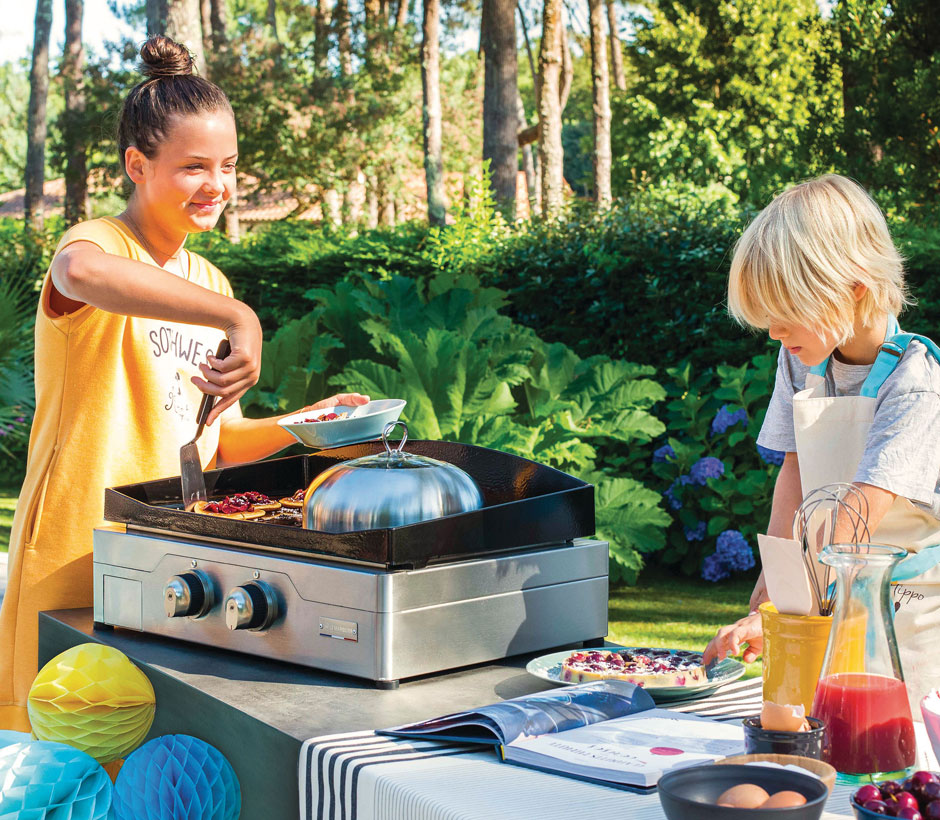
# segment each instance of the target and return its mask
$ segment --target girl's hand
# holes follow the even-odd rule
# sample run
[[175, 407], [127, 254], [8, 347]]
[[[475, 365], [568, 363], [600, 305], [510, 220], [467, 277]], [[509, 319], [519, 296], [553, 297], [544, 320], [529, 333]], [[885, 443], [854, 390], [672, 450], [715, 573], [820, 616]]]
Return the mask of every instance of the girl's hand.
[[369, 396], [356, 393], [341, 393], [328, 398], [323, 399], [311, 405], [302, 408], [298, 412], [306, 412], [318, 410], [334, 406], [338, 404], [349, 406], [360, 406], [368, 403], [370, 400]]
[[231, 347], [231, 352], [223, 361], [210, 354], [207, 362], [199, 366], [204, 378], [193, 377], [191, 381], [202, 391], [216, 396], [218, 400], [208, 416], [207, 424], [211, 425], [218, 416], [237, 401], [251, 387], [257, 382], [260, 375], [262, 336], [261, 326], [254, 312], [241, 302], [233, 302], [238, 306], [236, 319], [224, 328]]
[[703, 663], [708, 664], [713, 660], [721, 660], [729, 655], [736, 656], [740, 651], [742, 643], [746, 645], [743, 656], [744, 663], [752, 663], [762, 653], [763, 639], [760, 613], [752, 613], [733, 624], [721, 628], [707, 646], [703, 658]]

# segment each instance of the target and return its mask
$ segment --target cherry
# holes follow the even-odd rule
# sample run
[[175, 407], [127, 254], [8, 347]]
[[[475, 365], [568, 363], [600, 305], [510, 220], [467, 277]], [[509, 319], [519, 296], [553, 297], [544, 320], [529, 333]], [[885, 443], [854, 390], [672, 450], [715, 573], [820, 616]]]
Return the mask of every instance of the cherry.
[[940, 800], [933, 800], [927, 804], [923, 811], [923, 815], [926, 820], [940, 820]]
[[895, 816], [896, 817], [902, 820], [923, 820], [923, 816], [917, 808], [907, 806], [900, 809]]
[[896, 781], [891, 780], [880, 783], [880, 788], [882, 795], [886, 797], [894, 795], [906, 790], [911, 790]]
[[924, 786], [929, 783], [940, 783], [940, 777], [930, 771], [920, 770], [913, 773], [910, 777], [911, 780], [918, 783], [922, 786]]
[[880, 789], [873, 784], [866, 784], [858, 789], [853, 796], [854, 802], [860, 805], [872, 800], [876, 800], [880, 801], [882, 797]]
[[862, 808], [874, 814], [883, 815], [887, 815], [887, 806], [882, 800], [870, 800], [862, 804]]
[[893, 797], [897, 804], [898, 808], [911, 808], [920, 810], [917, 798], [911, 793], [907, 791], [902, 791]]
[[931, 782], [924, 785], [922, 792], [924, 801], [928, 803], [935, 800], [940, 799], [940, 783]]

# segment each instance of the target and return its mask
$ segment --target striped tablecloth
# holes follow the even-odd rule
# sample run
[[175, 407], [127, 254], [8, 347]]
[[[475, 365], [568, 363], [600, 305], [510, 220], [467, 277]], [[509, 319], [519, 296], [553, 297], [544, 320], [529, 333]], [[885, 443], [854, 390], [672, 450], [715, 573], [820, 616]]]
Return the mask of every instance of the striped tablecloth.
[[[568, 820], [577, 812], [585, 816], [619, 817], [634, 820], [665, 820], [657, 793], [641, 795], [498, 762], [495, 752], [477, 745], [460, 745], [430, 741], [405, 741], [378, 736], [369, 731], [308, 739], [302, 747], [299, 766], [301, 819], [308, 820]], [[760, 712], [762, 683], [757, 679], [731, 683], [703, 699], [670, 704], [665, 707], [720, 720], [735, 720]], [[848, 802], [854, 787], [836, 787], [830, 797], [824, 819], [853, 816]], [[919, 729], [919, 766], [937, 769], [922, 724], [915, 724]]]

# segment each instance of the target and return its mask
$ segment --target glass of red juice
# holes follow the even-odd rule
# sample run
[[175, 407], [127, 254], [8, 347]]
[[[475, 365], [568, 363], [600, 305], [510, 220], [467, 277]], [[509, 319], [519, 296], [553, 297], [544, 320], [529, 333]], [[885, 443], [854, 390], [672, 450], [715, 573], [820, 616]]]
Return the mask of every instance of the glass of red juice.
[[827, 724], [826, 750], [822, 758], [843, 775], [869, 775], [900, 772], [914, 765], [916, 746], [911, 712], [898, 651], [889, 596], [891, 571], [907, 553], [899, 547], [865, 544], [833, 544], [825, 547], [819, 559], [837, 571], [833, 623], [811, 711], [812, 716]]

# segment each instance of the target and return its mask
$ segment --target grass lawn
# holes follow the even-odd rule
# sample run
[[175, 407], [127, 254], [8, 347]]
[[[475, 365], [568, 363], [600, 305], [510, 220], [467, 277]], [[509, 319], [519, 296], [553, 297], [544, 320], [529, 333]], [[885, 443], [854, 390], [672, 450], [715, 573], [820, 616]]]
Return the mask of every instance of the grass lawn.
[[[720, 626], [730, 623], [746, 614], [748, 600], [755, 581], [751, 578], [713, 583], [700, 579], [674, 575], [658, 569], [651, 569], [644, 572], [636, 586], [617, 586], [611, 588], [609, 596], [609, 629], [608, 640], [628, 646], [646, 646], [687, 649], [702, 651]], [[761, 675], [761, 665], [759, 661], [748, 665], [746, 678]]]
[[8, 546], [14, 511], [16, 506], [18, 493], [20, 488], [16, 487], [0, 487], [0, 552], [7, 552]]

